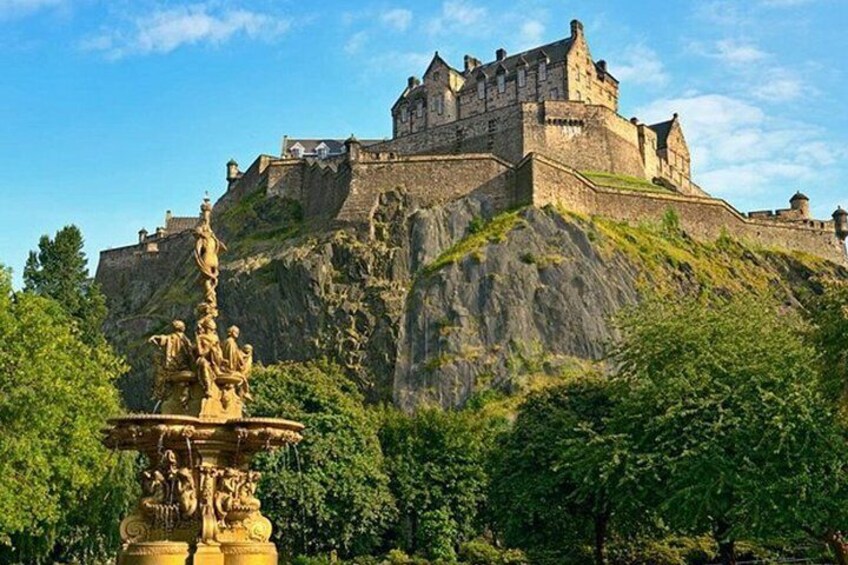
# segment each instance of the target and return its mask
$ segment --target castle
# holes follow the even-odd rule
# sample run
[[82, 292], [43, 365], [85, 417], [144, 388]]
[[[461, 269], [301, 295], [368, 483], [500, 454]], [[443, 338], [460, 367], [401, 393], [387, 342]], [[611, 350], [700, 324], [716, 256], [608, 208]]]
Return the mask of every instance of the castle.
[[[619, 84], [603, 60], [593, 60], [581, 22], [572, 20], [568, 38], [512, 55], [498, 48], [493, 61], [486, 63], [466, 54], [462, 71], [452, 67], [437, 52], [420, 80], [411, 76], [391, 110], [393, 138], [384, 140], [285, 139], [279, 156], [261, 155], [243, 172], [233, 159], [227, 165], [227, 190], [215, 206], [226, 207], [259, 189], [269, 197], [283, 197], [299, 201], [306, 221], [319, 225], [339, 225], [367, 231], [384, 192], [400, 189], [416, 207], [430, 207], [473, 194], [489, 199], [495, 209], [504, 210], [518, 206], [555, 204], [577, 213], [604, 216], [623, 221], [657, 220], [671, 207], [677, 212], [682, 228], [693, 237], [712, 240], [724, 233], [759, 245], [809, 253], [843, 264], [848, 263], [844, 242], [848, 234], [848, 212], [839, 207], [829, 221], [811, 218], [808, 198], [799, 192], [792, 197], [789, 209], [741, 213], [725, 201], [713, 198], [692, 181], [689, 152], [679, 115], [654, 125], [622, 117], [618, 112]], [[159, 242], [194, 226], [198, 219], [167, 216], [165, 226], [152, 235], [142, 230], [138, 244], [101, 253], [101, 264], [132, 260], [132, 255], [157, 253]]]

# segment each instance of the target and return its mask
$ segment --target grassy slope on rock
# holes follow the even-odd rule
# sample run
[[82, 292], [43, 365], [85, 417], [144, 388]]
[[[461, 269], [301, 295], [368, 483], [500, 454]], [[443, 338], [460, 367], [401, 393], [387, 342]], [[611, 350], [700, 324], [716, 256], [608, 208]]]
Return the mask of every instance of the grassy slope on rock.
[[635, 177], [604, 172], [592, 171], [581, 171], [581, 174], [599, 186], [609, 188], [646, 192], [672, 193], [671, 191], [661, 186], [655, 184], [647, 180]]

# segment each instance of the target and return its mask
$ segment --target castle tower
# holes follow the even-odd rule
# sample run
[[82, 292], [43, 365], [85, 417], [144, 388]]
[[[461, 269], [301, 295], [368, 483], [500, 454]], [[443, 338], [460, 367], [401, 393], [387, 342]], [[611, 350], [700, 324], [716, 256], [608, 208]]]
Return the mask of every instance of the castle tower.
[[238, 164], [233, 158], [226, 164], [227, 171], [226, 180], [230, 183], [238, 179], [241, 175]]
[[794, 194], [790, 200], [790, 206], [792, 210], [797, 212], [802, 219], [810, 219], [809, 198], [804, 194], [799, 191]]
[[138, 242], [140, 243], [144, 243], [147, 238], [148, 234], [148, 231], [144, 228], [142, 228], [138, 233]]
[[844, 242], [848, 236], [848, 211], [844, 210], [840, 205], [832, 215], [834, 222], [835, 230], [837, 237]]

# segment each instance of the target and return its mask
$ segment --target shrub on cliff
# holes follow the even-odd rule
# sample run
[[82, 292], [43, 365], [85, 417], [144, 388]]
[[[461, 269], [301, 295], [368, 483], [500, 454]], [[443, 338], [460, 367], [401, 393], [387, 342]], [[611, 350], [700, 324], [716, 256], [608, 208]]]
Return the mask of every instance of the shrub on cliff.
[[361, 394], [337, 366], [324, 361], [304, 363], [283, 363], [255, 370], [253, 380], [255, 402], [250, 405], [250, 415], [295, 419], [306, 425], [303, 441], [294, 449], [264, 456], [257, 462], [257, 469], [263, 473], [259, 491], [264, 511], [274, 524], [276, 542], [282, 553], [289, 555], [312, 555], [335, 552], [342, 557], [366, 554], [379, 547], [383, 535], [396, 515], [374, 423], [364, 406]]

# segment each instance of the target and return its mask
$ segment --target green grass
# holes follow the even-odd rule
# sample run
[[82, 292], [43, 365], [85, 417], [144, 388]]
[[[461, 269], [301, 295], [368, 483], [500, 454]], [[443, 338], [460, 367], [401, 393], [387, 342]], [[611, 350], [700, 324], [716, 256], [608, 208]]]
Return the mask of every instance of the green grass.
[[513, 210], [497, 215], [487, 222], [472, 221], [473, 227], [465, 237], [449, 248], [433, 261], [422, 268], [421, 273], [426, 276], [436, 272], [446, 266], [453, 264], [466, 257], [473, 254], [479, 262], [485, 259], [481, 249], [488, 244], [496, 244], [505, 241], [508, 233], [524, 221], [519, 215], [521, 210]]
[[648, 192], [671, 193], [671, 191], [661, 186], [654, 184], [647, 180], [630, 176], [594, 171], [581, 171], [581, 174], [599, 186], [616, 189], [620, 189], [644, 192]]

